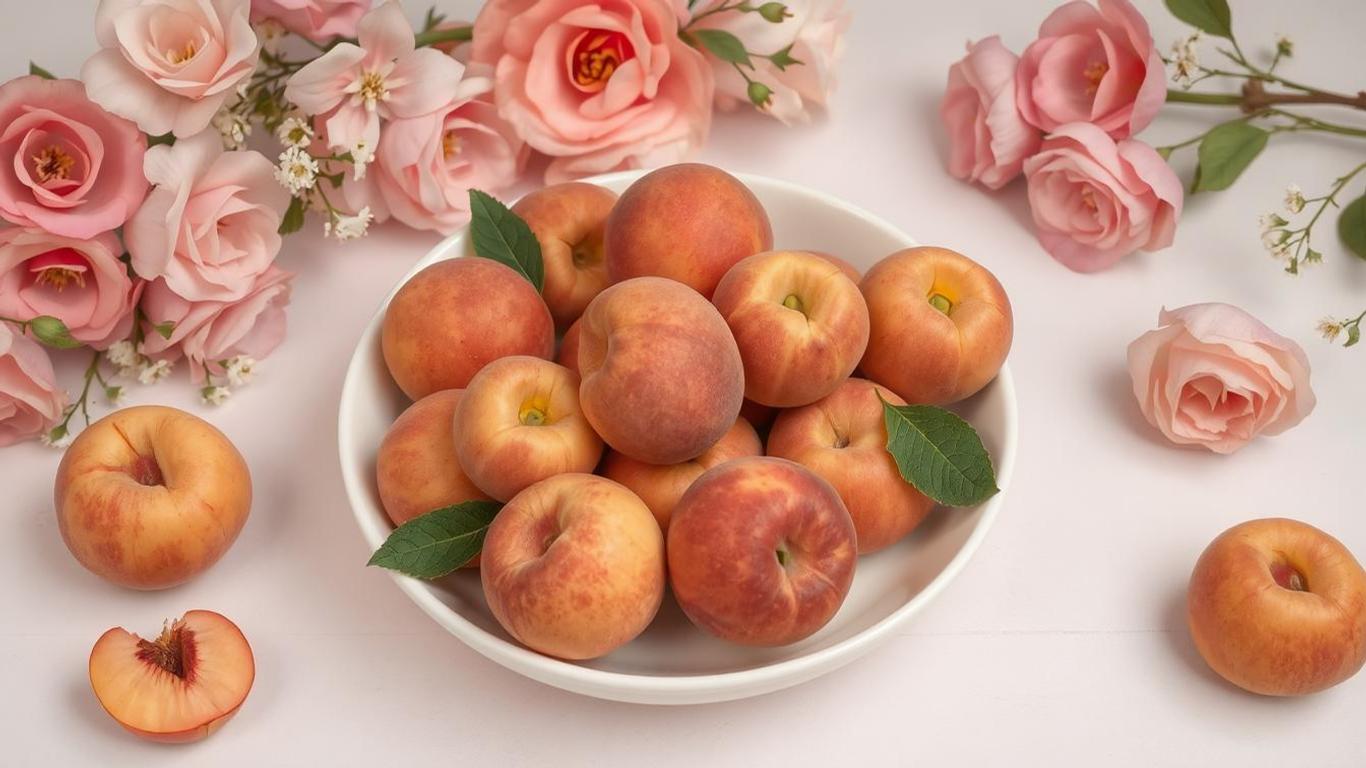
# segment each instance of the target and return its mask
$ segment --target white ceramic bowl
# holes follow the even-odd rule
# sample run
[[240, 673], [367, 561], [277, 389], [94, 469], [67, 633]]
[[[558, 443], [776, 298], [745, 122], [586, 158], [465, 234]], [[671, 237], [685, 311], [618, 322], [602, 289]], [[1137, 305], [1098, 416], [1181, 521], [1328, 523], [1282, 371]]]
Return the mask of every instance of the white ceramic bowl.
[[[730, 645], [693, 628], [669, 596], [655, 621], [639, 638], [608, 656], [586, 663], [571, 663], [544, 656], [518, 645], [501, 629], [486, 606], [477, 572], [463, 571], [430, 583], [390, 572], [402, 591], [441, 625], [479, 653], [527, 677], [580, 694], [619, 701], [656, 704], [687, 704], [730, 700], [767, 693], [806, 681], [851, 662], [900, 630], [963, 569], [999, 513], [1012, 472], [1016, 442], [1016, 401], [1008, 366], [990, 386], [956, 409], [977, 428], [994, 460], [1001, 492], [977, 508], [937, 509], [909, 538], [888, 549], [859, 560], [851, 593], [837, 614], [821, 631], [799, 643], [784, 648], [758, 649]], [[374, 474], [376, 451], [388, 427], [408, 403], [387, 374], [380, 349], [380, 325], [392, 291], [359, 340], [346, 377], [339, 406], [339, 444], [342, 473], [355, 517], [368, 546], [378, 548], [393, 529], [379, 503]], [[883, 256], [916, 242], [883, 220], [825, 194], [782, 181], [740, 175], [770, 214], [778, 247], [821, 250], [841, 255], [864, 272]], [[465, 255], [466, 235], [460, 232], [444, 241], [413, 267], [407, 278], [434, 261]], [[641, 173], [621, 172], [589, 180], [617, 191], [625, 189]]]

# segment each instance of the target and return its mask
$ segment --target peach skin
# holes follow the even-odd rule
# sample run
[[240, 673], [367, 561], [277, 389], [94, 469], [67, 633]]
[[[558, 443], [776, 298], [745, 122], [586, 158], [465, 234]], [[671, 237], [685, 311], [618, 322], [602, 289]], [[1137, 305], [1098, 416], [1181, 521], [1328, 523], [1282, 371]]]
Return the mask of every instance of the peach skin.
[[393, 523], [398, 526], [415, 517], [437, 509], [470, 500], [484, 500], [490, 498], [472, 483], [461, 468], [455, 449], [453, 424], [455, 411], [464, 390], [444, 390], [427, 396], [408, 407], [395, 421], [381, 443], [376, 462], [377, 486], [383, 507]]
[[561, 339], [555, 362], [579, 374], [578, 361], [579, 340], [581, 329], [581, 320], [575, 320], [566, 331]]
[[566, 328], [580, 316], [590, 301], [609, 284], [604, 255], [604, 224], [618, 197], [614, 192], [596, 185], [578, 182], [549, 185], [529, 193], [512, 206], [512, 210], [526, 222], [540, 243], [544, 267], [543, 295], [558, 328]]

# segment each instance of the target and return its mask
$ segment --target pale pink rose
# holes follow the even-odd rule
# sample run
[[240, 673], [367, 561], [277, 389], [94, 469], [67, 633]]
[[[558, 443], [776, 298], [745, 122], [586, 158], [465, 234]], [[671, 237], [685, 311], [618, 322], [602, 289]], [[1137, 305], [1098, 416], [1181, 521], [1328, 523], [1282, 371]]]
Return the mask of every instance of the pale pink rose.
[[132, 123], [109, 114], [88, 99], [80, 81], [47, 79], [26, 75], [0, 85], [0, 216], [17, 225], [38, 227], [68, 237], [87, 239], [122, 226], [139, 206], [148, 188], [142, 173], [142, 160], [147, 138]]
[[75, 339], [96, 349], [105, 349], [114, 342], [127, 336], [132, 328], [134, 309], [142, 284], [128, 276], [126, 267], [119, 257], [121, 248], [117, 238], [110, 232], [89, 240], [72, 239], [34, 229], [9, 228], [0, 230], [0, 316], [25, 321], [44, 314], [62, 320]]
[[968, 46], [967, 56], [950, 67], [947, 89], [939, 112], [950, 139], [949, 171], [955, 177], [981, 183], [990, 189], [998, 189], [1019, 175], [1025, 158], [1036, 152], [1041, 142], [1041, 132], [1023, 120], [1016, 105], [1014, 81], [1018, 58], [1005, 48], [997, 36], [991, 36]]
[[259, 276], [270, 266], [282, 246], [278, 228], [291, 196], [274, 178], [274, 165], [257, 151], [225, 152], [217, 135], [207, 132], [169, 146], [152, 147], [146, 154], [146, 176], [155, 186], [144, 205], [130, 221], [124, 234], [135, 272], [145, 279], [163, 278], [169, 288], [190, 301], [231, 301], [245, 296]]
[[67, 401], [65, 393], [57, 387], [55, 374], [49, 357], [38, 343], [18, 333], [8, 323], [0, 322], [0, 448], [45, 434], [60, 420]]
[[258, 38], [249, 21], [250, 0], [101, 0], [95, 16], [96, 35], [101, 50], [88, 59], [80, 72], [90, 98], [108, 110], [134, 122], [151, 136], [170, 133], [183, 138], [203, 131], [224, 104], [255, 69], [259, 54]]
[[[780, 69], [768, 59], [751, 57], [754, 68], [746, 73], [771, 89], [771, 102], [762, 110], [786, 124], [804, 123], [811, 119], [811, 107], [824, 108], [836, 84], [836, 68], [845, 50], [844, 35], [853, 17], [843, 0], [786, 0], [785, 5], [791, 16], [778, 23], [770, 22], [756, 12], [723, 11], [698, 19], [695, 29], [718, 29], [732, 33], [744, 43], [747, 50], [761, 54], [772, 54], [790, 47], [790, 57], [802, 63]], [[709, 56], [715, 77], [717, 105], [724, 109], [750, 104], [748, 84], [731, 63]], [[695, 18], [726, 4], [729, 0], [710, 0], [695, 5], [692, 13]]]
[[414, 31], [398, 2], [390, 1], [362, 16], [358, 26], [358, 44], [340, 43], [290, 77], [285, 92], [286, 98], [309, 116], [323, 116], [330, 147], [340, 152], [350, 152], [363, 158], [373, 154], [379, 142], [381, 121], [417, 117], [431, 113], [448, 103], [463, 74], [464, 67], [451, 57], [433, 48], [415, 49]]
[[[173, 290], [162, 279], [150, 283], [144, 295], [141, 307], [147, 321], [147, 331], [141, 351], [152, 358], [174, 360], [184, 357], [188, 361], [192, 382], [204, 383], [206, 370], [215, 376], [225, 375], [224, 364], [235, 357], [244, 356], [259, 360], [268, 357], [284, 339], [286, 331], [286, 307], [289, 302], [294, 274], [273, 266], [256, 279], [242, 298], [232, 301], [188, 301]], [[153, 326], [172, 323], [173, 329], [169, 339], [153, 331]]]
[[1113, 141], [1102, 129], [1086, 122], [1060, 126], [1024, 164], [1029, 199], [1039, 241], [1050, 254], [1069, 268], [1082, 273], [1104, 269], [1136, 250], [1155, 251], [1171, 245], [1184, 201], [1180, 179], [1155, 150], [1138, 140]]
[[1098, 8], [1080, 0], [1061, 5], [1041, 25], [1038, 39], [1023, 51], [1016, 79], [1020, 112], [1029, 123], [1049, 132], [1071, 122], [1092, 122], [1117, 139], [1129, 138], [1152, 122], [1166, 98], [1166, 74], [1163, 61], [1156, 49], [1147, 22], [1128, 0], [1097, 0]]
[[356, 36], [358, 20], [371, 8], [372, 0], [251, 0], [251, 21], [258, 22], [270, 19], [278, 22], [289, 31], [316, 42], [325, 42], [336, 36], [351, 37]]
[[683, 42], [677, 33], [684, 5], [663, 0], [622, 0], [611, 3], [579, 0], [489, 0], [475, 20], [471, 70], [494, 72], [497, 109], [532, 148], [553, 158], [546, 173], [550, 183], [613, 170], [656, 166], [681, 161], [704, 142], [710, 128], [714, 82], [710, 66], [703, 55]]
[[1316, 400], [1310, 386], [1310, 365], [1302, 348], [1292, 340], [1279, 335], [1243, 310], [1227, 304], [1212, 303], [1193, 305], [1170, 311], [1163, 309], [1159, 316], [1159, 328], [1141, 336], [1128, 347], [1128, 364], [1136, 397], [1144, 417], [1174, 444], [1201, 446], [1220, 454], [1232, 453], [1260, 434], [1276, 435], [1298, 424], [1313, 410]]

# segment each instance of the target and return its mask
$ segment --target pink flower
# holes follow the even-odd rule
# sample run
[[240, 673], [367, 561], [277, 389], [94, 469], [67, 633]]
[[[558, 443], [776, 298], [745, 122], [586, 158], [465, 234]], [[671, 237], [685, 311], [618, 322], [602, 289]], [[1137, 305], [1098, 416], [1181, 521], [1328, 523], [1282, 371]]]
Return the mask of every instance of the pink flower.
[[0, 316], [23, 321], [45, 314], [61, 319], [76, 340], [98, 349], [104, 349], [114, 342], [127, 336], [132, 327], [133, 309], [143, 284], [129, 278], [125, 265], [120, 259], [121, 247], [112, 232], [88, 240], [76, 240], [34, 229], [0, 229]]
[[274, 166], [261, 154], [248, 151], [225, 152], [217, 135], [207, 132], [169, 146], [154, 147], [146, 154], [146, 176], [156, 186], [124, 232], [134, 271], [145, 279], [163, 278], [166, 286], [189, 301], [229, 301], [243, 298], [251, 289], [256, 279], [272, 264], [282, 244], [278, 229], [290, 195], [274, 179]]
[[550, 182], [619, 169], [646, 167], [678, 162], [703, 143], [710, 127], [714, 83], [710, 66], [702, 54], [679, 39], [678, 28], [682, 5], [660, 0], [619, 0], [607, 4], [586, 0], [489, 0], [475, 19], [471, 69], [494, 72], [496, 102], [500, 113], [532, 148], [553, 157], [546, 174]]
[[1171, 245], [1183, 202], [1183, 189], [1178, 177], [1155, 150], [1136, 139], [1116, 142], [1094, 124], [1078, 123], [1059, 127], [1024, 164], [1030, 203], [1039, 241], [1052, 256], [1074, 271], [1087, 272], [1104, 269], [1135, 250], [1157, 250]]
[[435, 111], [449, 102], [463, 74], [463, 65], [441, 52], [430, 48], [415, 49], [414, 32], [398, 2], [388, 2], [362, 16], [358, 26], [358, 44], [340, 43], [290, 77], [284, 95], [309, 116], [323, 116], [330, 147], [340, 152], [351, 152], [363, 161], [373, 155], [380, 139], [380, 119], [388, 120], [418, 117]]
[[57, 387], [54, 370], [46, 353], [38, 343], [16, 332], [8, 323], [0, 322], [0, 448], [41, 435], [52, 429], [61, 418], [66, 402], [65, 393]]
[[257, 22], [272, 18], [288, 30], [315, 42], [325, 42], [336, 36], [351, 37], [356, 36], [358, 20], [371, 8], [372, 0], [251, 0], [251, 21]]
[[955, 177], [981, 183], [990, 189], [998, 189], [1020, 174], [1024, 159], [1037, 151], [1041, 141], [1041, 132], [1024, 121], [1017, 108], [1014, 81], [1018, 58], [1004, 47], [997, 36], [991, 36], [968, 46], [967, 56], [950, 67], [947, 90], [940, 109], [941, 118], [948, 131], [950, 142], [949, 171]]
[[1165, 69], [1144, 17], [1126, 0], [1097, 0], [1099, 9], [1079, 0], [1059, 6], [1040, 26], [1039, 38], [1024, 51], [1016, 78], [1017, 98], [1022, 115], [1030, 123], [1048, 132], [1071, 122], [1092, 122], [1119, 140], [1136, 134], [1151, 122], [1166, 98]]
[[91, 99], [112, 112], [133, 121], [147, 134], [187, 137], [203, 131], [241, 83], [251, 75], [257, 63], [260, 45], [249, 21], [249, 0], [101, 0], [96, 13], [96, 34], [101, 50], [87, 60], [80, 73]]
[[1276, 435], [1299, 423], [1313, 410], [1316, 400], [1309, 383], [1310, 365], [1302, 348], [1292, 340], [1279, 335], [1240, 308], [1211, 302], [1159, 313], [1159, 328], [1141, 336], [1128, 347], [1128, 362], [1135, 395], [1145, 418], [1173, 443], [1202, 446], [1217, 453], [1232, 453], [1259, 434]]
[[147, 140], [133, 124], [109, 114], [88, 99], [80, 82], [72, 80], [50, 80], [28, 75], [0, 85], [0, 216], [17, 225], [38, 227], [70, 238], [87, 239], [122, 226], [138, 207], [148, 188], [140, 170]]
[[[749, 51], [761, 54], [772, 54], [790, 47], [790, 57], [802, 63], [780, 69], [768, 59], [751, 57], [755, 69], [747, 74], [772, 89], [771, 101], [764, 111], [786, 124], [810, 121], [810, 107], [823, 107], [835, 86], [835, 69], [844, 52], [844, 36], [852, 17], [843, 0], [788, 0], [785, 4], [790, 16], [777, 23], [770, 22], [758, 13], [730, 11], [713, 14], [699, 20], [695, 28], [727, 30], [741, 40]], [[724, 109], [750, 104], [748, 84], [732, 64], [713, 58], [712, 65], [716, 83], [716, 101]], [[694, 7], [692, 15], [696, 16], [723, 5], [727, 0], [711, 0]]]
[[[245, 295], [234, 301], [190, 301], [177, 294], [164, 280], [156, 280], [148, 285], [141, 305], [149, 326], [141, 351], [152, 358], [174, 360], [184, 356], [189, 362], [192, 382], [204, 384], [206, 370], [216, 376], [224, 376], [226, 363], [236, 357], [248, 357], [259, 361], [270, 355], [284, 339], [286, 331], [285, 307], [289, 304], [293, 274], [273, 265], [254, 281]], [[151, 330], [152, 326], [169, 323], [174, 326], [169, 339]]]

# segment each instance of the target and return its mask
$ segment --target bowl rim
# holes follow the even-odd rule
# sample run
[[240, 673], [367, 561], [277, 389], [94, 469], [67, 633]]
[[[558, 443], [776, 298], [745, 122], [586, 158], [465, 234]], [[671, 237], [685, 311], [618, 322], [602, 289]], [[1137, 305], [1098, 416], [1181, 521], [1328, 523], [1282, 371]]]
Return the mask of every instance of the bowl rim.
[[[607, 671], [540, 654], [489, 632], [441, 601], [425, 581], [386, 570], [391, 579], [431, 618], [471, 648], [491, 660], [541, 682], [581, 693], [605, 690], [655, 694], [685, 701], [691, 696], [711, 692], [715, 701], [746, 696], [745, 690], [760, 692], [781, 686], [783, 681], [801, 682], [853, 660], [872, 649], [947, 588], [976, 553], [999, 514], [1012, 479], [1017, 451], [1018, 407], [1013, 377], [1007, 360], [990, 386], [1001, 388], [1004, 400], [1003, 449], [995, 458], [998, 492], [982, 504], [980, 517], [959, 549], [939, 573], [908, 601], [872, 625], [843, 640], [796, 657], [748, 669], [691, 675], [658, 675]], [[349, 457], [357, 455], [351, 439], [352, 423], [350, 404], [369, 361], [361, 351], [376, 335], [384, 313], [397, 290], [441, 254], [455, 254], [446, 258], [463, 258], [458, 249], [467, 237], [467, 226], [436, 244], [390, 289], [366, 325], [348, 363], [338, 404], [338, 452], [347, 499], [365, 542], [373, 548], [382, 543], [392, 526], [387, 519], [375, 521], [364, 480], [349, 470]], [[917, 242], [881, 217], [827, 193], [787, 181], [753, 174], [734, 173], [745, 185], [770, 187], [840, 209], [911, 247]], [[631, 170], [583, 178], [586, 183], [608, 184], [637, 179], [649, 170]]]

